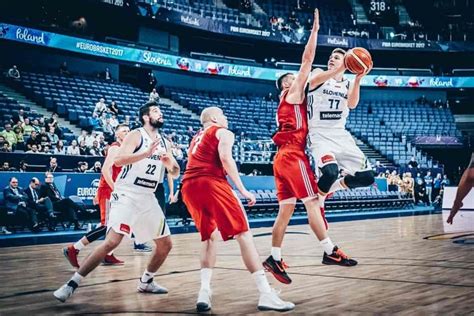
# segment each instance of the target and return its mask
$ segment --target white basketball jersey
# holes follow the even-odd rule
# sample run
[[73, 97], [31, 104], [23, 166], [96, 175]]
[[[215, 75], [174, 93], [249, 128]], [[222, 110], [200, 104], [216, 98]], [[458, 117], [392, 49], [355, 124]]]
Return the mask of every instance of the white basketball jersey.
[[[159, 183], [163, 181], [164, 170], [165, 168], [160, 159], [162, 154], [166, 153], [166, 145], [164, 139], [157, 132], [155, 139], [160, 140], [160, 144], [152, 155], [132, 164], [123, 166], [121, 171], [116, 180], [115, 185], [115, 190], [122, 190], [140, 193], [153, 193]], [[137, 153], [147, 151], [153, 141], [144, 128], [138, 128], [141, 135], [141, 146], [134, 152]]]
[[348, 93], [350, 82], [347, 80], [338, 81], [332, 78], [331, 78], [320, 86], [308, 92], [307, 98], [308, 112], [308, 125], [309, 131], [313, 130], [344, 129], [349, 111], [347, 104]]

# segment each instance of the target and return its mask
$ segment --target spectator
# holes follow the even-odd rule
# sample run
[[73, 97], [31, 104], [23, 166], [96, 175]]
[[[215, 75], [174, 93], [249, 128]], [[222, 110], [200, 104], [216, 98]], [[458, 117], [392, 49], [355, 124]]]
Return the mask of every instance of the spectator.
[[10, 168], [9, 162], [3, 162], [3, 164], [0, 170], [1, 171], [12, 171], [11, 166]]
[[101, 78], [105, 80], [110, 81], [112, 80], [112, 76], [108, 67], [101, 73]]
[[49, 132], [47, 134], [48, 137], [52, 146], [56, 145], [58, 143], [59, 139], [58, 135], [55, 132], [55, 128], [54, 126], [50, 126], [49, 128]]
[[42, 215], [48, 218], [48, 231], [55, 231], [56, 221], [55, 222], [56, 216], [53, 210], [53, 205], [51, 201], [48, 197], [39, 197], [40, 195], [38, 189], [40, 185], [38, 178], [33, 177], [30, 181], [29, 188], [25, 189], [24, 194], [28, 197], [27, 203], [28, 207], [34, 209], [37, 213]]
[[442, 177], [440, 173], [438, 173], [436, 177], [433, 181], [433, 197], [435, 198], [439, 195], [442, 188]]
[[102, 156], [102, 150], [99, 145], [99, 141], [95, 140], [93, 142], [93, 146], [89, 149], [88, 154], [92, 156]]
[[65, 60], [59, 67], [59, 71], [60, 75], [70, 76], [71, 74], [68, 68], [67, 62]]
[[40, 132], [42, 127], [46, 127], [46, 121], [44, 117], [40, 117], [38, 120], [38, 124], [40, 128]]
[[35, 145], [37, 150], [39, 146], [40, 148], [41, 142], [38, 136], [37, 137], [37, 133], [34, 129], [31, 133], [30, 137], [31, 138], [27, 139], [26, 144], [28, 150], [32, 150], [32, 146]]
[[17, 139], [16, 135], [12, 129], [12, 127], [10, 123], [6, 123], [4, 126], [4, 129], [1, 133], [0, 131], [0, 136], [3, 136], [6, 142], [7, 141], [10, 145], [12, 150], [16, 149], [15, 148], [16, 143]]
[[444, 176], [443, 174], [443, 179], [441, 183], [442, 187], [443, 191], [446, 186], [450, 186], [451, 183], [446, 174]]
[[149, 95], [149, 101], [152, 102], [158, 102], [160, 101], [160, 97], [156, 89], [157, 88], [153, 88]]
[[16, 65], [13, 65], [12, 68], [9, 69], [7, 73], [7, 77], [15, 80], [19, 80], [21, 77], [21, 75]]
[[[6, 141], [4, 136], [0, 135], [0, 150], [4, 152], [8, 152], [12, 151], [10, 149], [10, 144]], [[6, 151], [5, 148], [7, 149]], [[4, 146], [6, 145], [6, 147]]]
[[19, 122], [24, 123], [25, 120], [24, 111], [23, 109], [20, 109], [18, 112], [13, 114], [12, 119], [12, 120], [15, 125]]
[[50, 154], [52, 153], [50, 145], [46, 144], [47, 145], [42, 146], [42, 150], [41, 152], [45, 154]]
[[9, 186], [5, 187], [3, 191], [7, 211], [13, 213], [15, 217], [19, 217], [25, 221], [32, 232], [39, 232], [40, 228], [37, 217], [36, 211], [27, 205], [28, 197], [23, 193], [23, 189], [18, 186], [18, 181], [16, 177], [12, 177], [9, 182]]
[[427, 204], [428, 202], [426, 194], [426, 187], [422, 177], [417, 177], [415, 183], [414, 189], [415, 195], [415, 204], [419, 204], [420, 202], [424, 204]]
[[110, 119], [110, 123], [112, 126], [115, 132], [115, 128], [119, 125], [119, 123], [115, 115], [112, 115]]
[[253, 169], [251, 173], [247, 175], [250, 176], [258, 176], [258, 170], [257, 169]]
[[156, 77], [155, 77], [153, 72], [150, 72], [148, 78], [148, 91], [152, 91], [155, 87], [156, 89], [157, 81]]
[[107, 110], [113, 114], [117, 115], [120, 114], [120, 111], [115, 101], [112, 101], [109, 106]]
[[79, 147], [76, 140], [72, 140], [70, 146], [68, 146], [66, 153], [68, 155], [81, 155]]
[[41, 129], [39, 124], [39, 120], [38, 119], [34, 119], [32, 122], [32, 124], [31, 124], [34, 130], [38, 133], [39, 133]]
[[106, 137], [111, 138], [113, 138], [114, 132], [114, 127], [112, 126], [110, 117], [107, 117], [105, 120], [105, 122], [102, 128], [102, 130]]
[[18, 150], [25, 150], [25, 142], [23, 134], [23, 129], [19, 126], [18, 125], [13, 128], [16, 138], [16, 145], [15, 149]]
[[93, 113], [93, 115], [97, 117], [101, 117], [103, 113], [107, 112], [108, 109], [104, 98], [100, 98], [99, 100], [100, 101], [96, 103]]
[[62, 135], [62, 132], [60, 128], [58, 119], [59, 117], [57, 113], [53, 113], [49, 119], [45, 122], [48, 129], [49, 130], [52, 128], [54, 128], [54, 132], [60, 139]]
[[53, 153], [56, 155], [64, 155], [66, 154], [66, 150], [64, 146], [64, 144], [62, 140], [58, 140], [57, 144], [54, 147]]
[[12, 150], [9, 143], [8, 142], [4, 142], [3, 145], [3, 147], [0, 147], [0, 152], [9, 153], [7, 152], [12, 152]]
[[410, 172], [407, 172], [403, 174], [403, 178], [401, 184], [401, 188], [403, 193], [404, 192], [410, 194], [410, 196], [414, 197], [414, 182]]
[[41, 127], [41, 131], [38, 136], [39, 136], [40, 143], [42, 147], [47, 146], [51, 147], [51, 140], [50, 140], [47, 132], [46, 131], [46, 127]]
[[101, 173], [102, 166], [100, 161], [95, 161], [94, 165], [90, 170], [89, 168], [89, 172], [94, 173]]
[[418, 168], [418, 164], [414, 156], [413, 155], [408, 163], [408, 167], [412, 169], [414, 169]]
[[61, 172], [62, 170], [62, 168], [58, 165], [56, 157], [51, 157], [50, 160], [49, 164], [49, 168], [47, 168], [47, 172], [53, 173], [56, 172]]
[[47, 172], [46, 175], [45, 182], [40, 188], [40, 197], [49, 197], [49, 198], [53, 204], [53, 208], [55, 212], [61, 212], [70, 220], [71, 224], [74, 224], [74, 230], [82, 230], [78, 220], [77, 214], [80, 210], [80, 207], [73, 202], [70, 198], [63, 198], [61, 194], [56, 186], [54, 182], [54, 174]]
[[41, 153], [38, 147], [42, 147], [39, 145], [33, 144], [32, 146], [31, 144], [30, 151], [29, 149], [26, 153], [38, 154]]
[[19, 172], [27, 172], [28, 166], [28, 165], [23, 159], [21, 162], [20, 160], [19, 167]]
[[86, 147], [91, 147], [93, 142], [95, 138], [96, 137], [92, 135], [85, 130], [83, 130], [82, 129], [81, 134], [78, 138], [78, 142], [80, 145], [83, 140], [84, 142]]
[[429, 204], [430, 206], [432, 202], [432, 201], [433, 179], [429, 170], [424, 178], [424, 180], [426, 189], [426, 193]]
[[76, 169], [75, 170], [76, 173], [83, 173], [87, 172], [88, 168], [88, 166], [87, 162], [83, 162], [82, 161], [78, 162], [78, 165]]
[[388, 185], [388, 190], [391, 191], [398, 191], [401, 180], [396, 170], [393, 170], [392, 172], [387, 179]]
[[23, 129], [23, 134], [27, 136], [29, 136], [34, 129], [35, 131], [35, 129], [31, 124], [31, 122], [29, 118], [27, 116], [24, 120]]
[[86, 144], [84, 140], [82, 141], [81, 141], [79, 145], [80, 155], [88, 155], [88, 146], [87, 148]]
[[189, 141], [191, 141], [195, 134], [195, 131], [194, 131], [192, 126], [188, 126], [186, 133], [187, 137], [188, 135]]

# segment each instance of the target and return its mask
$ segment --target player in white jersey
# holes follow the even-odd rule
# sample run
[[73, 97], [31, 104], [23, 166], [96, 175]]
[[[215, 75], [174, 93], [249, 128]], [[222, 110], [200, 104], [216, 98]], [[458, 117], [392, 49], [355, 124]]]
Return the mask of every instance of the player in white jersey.
[[[309, 81], [308, 104], [309, 145], [316, 165], [316, 169], [319, 170], [318, 192], [321, 205], [327, 194], [339, 189], [369, 186], [374, 183], [374, 174], [366, 157], [356, 144], [352, 136], [345, 128], [346, 121], [350, 110], [355, 109], [358, 104], [360, 96], [360, 81], [370, 71], [371, 67], [364, 73], [356, 75], [355, 81], [351, 82], [343, 77], [345, 70], [344, 61], [345, 51], [337, 47], [332, 53], [328, 62], [328, 70], [316, 69], [311, 73]], [[348, 175], [338, 180], [340, 168]]]
[[168, 174], [176, 179], [179, 175], [180, 169], [170, 150], [166, 150], [163, 138], [159, 135], [158, 130], [163, 124], [163, 117], [157, 103], [149, 102], [140, 108], [139, 115], [143, 127], [130, 132], [123, 141], [115, 160], [115, 164], [123, 167], [116, 180], [112, 197], [108, 226], [108, 233], [104, 242], [92, 252], [71, 279], [54, 293], [55, 297], [64, 303], [73, 293], [82, 279], [98, 266], [106, 254], [115, 249], [120, 243], [125, 235], [129, 237], [133, 233], [137, 242], [141, 243], [153, 240], [156, 246], [145, 271], [140, 279], [137, 290], [141, 292], [159, 294], [168, 292], [166, 288], [159, 285], [153, 281], [154, 274], [163, 263], [172, 247], [170, 232], [163, 213], [154, 194], [155, 189], [158, 184], [163, 168], [167, 168]]

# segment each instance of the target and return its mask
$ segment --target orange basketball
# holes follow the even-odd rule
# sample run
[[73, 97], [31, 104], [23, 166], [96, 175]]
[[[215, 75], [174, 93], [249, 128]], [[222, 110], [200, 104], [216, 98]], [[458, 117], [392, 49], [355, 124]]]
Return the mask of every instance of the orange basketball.
[[346, 52], [344, 60], [344, 64], [349, 71], [355, 74], [359, 74], [371, 69], [373, 65], [372, 57], [369, 52], [364, 48], [360, 47], [356, 47]]

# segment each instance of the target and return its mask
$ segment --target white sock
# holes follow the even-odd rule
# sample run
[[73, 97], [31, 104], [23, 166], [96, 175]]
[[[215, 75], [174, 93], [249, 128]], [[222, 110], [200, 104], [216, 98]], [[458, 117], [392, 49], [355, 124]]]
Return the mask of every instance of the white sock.
[[140, 280], [142, 283], [146, 283], [151, 279], [153, 278], [155, 274], [154, 272], [150, 272], [146, 270], [145, 270]]
[[201, 289], [204, 290], [210, 290], [210, 284], [213, 270], [210, 268], [203, 268], [200, 270], [201, 282]]
[[271, 288], [266, 277], [264, 270], [262, 269], [252, 273], [252, 276], [254, 279], [259, 292], [262, 294], [265, 293], [269, 293], [271, 292]]
[[281, 261], [281, 248], [279, 247], [272, 247], [271, 250], [271, 254], [274, 260], [279, 261]]
[[80, 240], [76, 242], [73, 246], [75, 249], [80, 251], [81, 250], [86, 246], [82, 243], [82, 241]]
[[336, 191], [345, 189], [341, 182], [342, 182], [344, 178], [342, 178], [337, 180], [332, 184], [332, 185], [329, 190], [329, 193], [332, 193]]
[[335, 246], [329, 237], [326, 238], [320, 241], [320, 243], [324, 251], [327, 255], [331, 255]]
[[77, 272], [75, 272], [75, 273], [70, 280], [70, 281], [74, 281], [77, 285], [79, 285], [83, 278], [83, 276], [82, 276]]
[[112, 256], [113, 254], [113, 250], [107, 254], [108, 256]]

